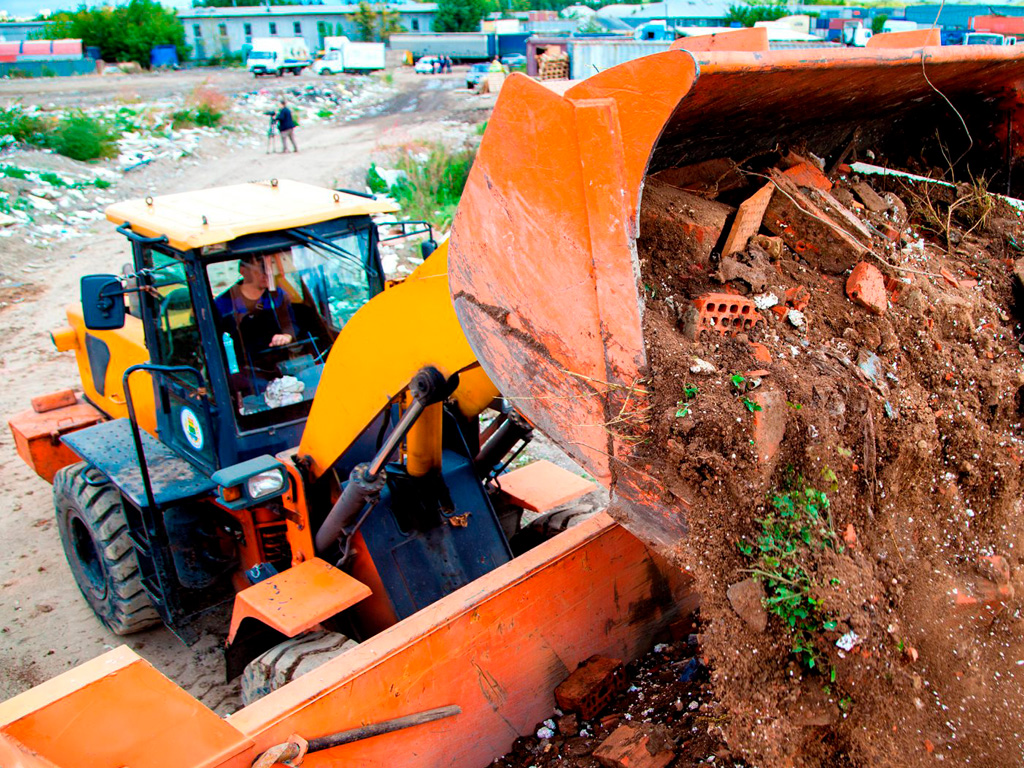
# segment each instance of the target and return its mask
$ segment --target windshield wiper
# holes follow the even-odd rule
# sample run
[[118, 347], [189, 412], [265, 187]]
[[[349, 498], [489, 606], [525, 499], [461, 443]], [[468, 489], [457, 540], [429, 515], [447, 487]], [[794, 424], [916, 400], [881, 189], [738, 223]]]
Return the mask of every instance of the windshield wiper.
[[317, 235], [303, 228], [291, 228], [286, 233], [307, 246], [318, 246], [329, 253], [351, 263], [367, 272], [370, 276], [375, 278], [380, 277], [375, 269], [367, 262], [362, 261], [359, 257], [342, 248], [336, 244]]

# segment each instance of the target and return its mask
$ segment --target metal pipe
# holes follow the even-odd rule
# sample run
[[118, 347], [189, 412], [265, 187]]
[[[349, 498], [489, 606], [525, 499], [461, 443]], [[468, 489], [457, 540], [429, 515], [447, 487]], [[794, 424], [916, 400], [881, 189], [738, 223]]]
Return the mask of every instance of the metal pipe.
[[515, 411], [509, 411], [509, 418], [485, 441], [473, 462], [478, 473], [488, 473], [503, 456], [519, 441], [528, 437], [532, 432], [532, 428], [526, 420]]

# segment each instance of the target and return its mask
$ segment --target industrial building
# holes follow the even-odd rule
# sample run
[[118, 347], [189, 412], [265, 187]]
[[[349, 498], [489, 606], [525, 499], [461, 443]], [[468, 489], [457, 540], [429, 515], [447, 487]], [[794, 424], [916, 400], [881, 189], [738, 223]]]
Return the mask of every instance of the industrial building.
[[[271, 37], [302, 37], [311, 51], [322, 48], [324, 37], [345, 35], [352, 39], [360, 39], [354, 16], [359, 10], [359, 4], [340, 5], [292, 6], [259, 6], [220, 8], [194, 8], [178, 12], [184, 26], [187, 44], [192, 47], [192, 59], [203, 60], [218, 56], [242, 53], [254, 38]], [[406, 32], [429, 32], [437, 3], [388, 3], [385, 8], [398, 14], [399, 22]]]

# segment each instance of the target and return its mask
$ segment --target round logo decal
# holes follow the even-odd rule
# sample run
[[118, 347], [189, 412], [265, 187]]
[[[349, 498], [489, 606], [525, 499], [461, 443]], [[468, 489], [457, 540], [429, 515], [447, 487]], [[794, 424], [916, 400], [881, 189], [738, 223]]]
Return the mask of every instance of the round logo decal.
[[204, 444], [204, 437], [200, 423], [196, 415], [191, 409], [186, 407], [181, 409], [180, 416], [180, 420], [183, 433], [188, 443], [197, 451], [201, 451]]

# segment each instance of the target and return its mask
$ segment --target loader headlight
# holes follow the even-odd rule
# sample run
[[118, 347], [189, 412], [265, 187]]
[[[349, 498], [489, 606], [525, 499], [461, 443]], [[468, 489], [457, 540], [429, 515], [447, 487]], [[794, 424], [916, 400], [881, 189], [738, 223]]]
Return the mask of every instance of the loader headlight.
[[265, 502], [288, 491], [288, 479], [286, 470], [280, 461], [270, 455], [264, 455], [219, 470], [211, 475], [211, 479], [219, 486], [218, 496], [220, 504], [229, 509], [244, 509], [255, 503]]
[[268, 496], [276, 495], [284, 488], [285, 482], [284, 476], [282, 471], [277, 469], [262, 472], [251, 477], [247, 481], [247, 491], [250, 498], [256, 500]]

